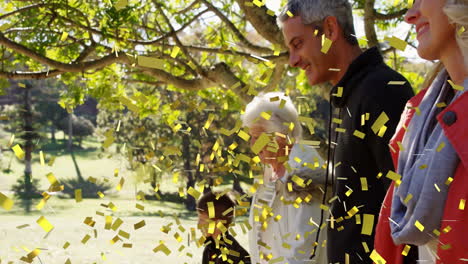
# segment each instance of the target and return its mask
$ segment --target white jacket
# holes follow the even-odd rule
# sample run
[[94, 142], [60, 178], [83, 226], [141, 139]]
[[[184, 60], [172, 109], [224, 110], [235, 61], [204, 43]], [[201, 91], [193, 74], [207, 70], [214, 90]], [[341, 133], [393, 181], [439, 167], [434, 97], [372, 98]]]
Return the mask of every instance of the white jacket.
[[[287, 173], [280, 179], [274, 182], [269, 181], [273, 172], [272, 168], [268, 166], [264, 172], [264, 183], [259, 185], [252, 201], [249, 219], [252, 229], [249, 233], [250, 252], [252, 263], [268, 264], [271, 259], [273, 263], [306, 264], [304, 263], [327, 263], [326, 253], [326, 249], [323, 242], [326, 238], [326, 227], [320, 230], [319, 246], [317, 248], [317, 253], [313, 260], [309, 259], [311, 254], [320, 222], [321, 209], [320, 208], [322, 197], [313, 197], [309, 203], [303, 202], [295, 205], [300, 208], [296, 208], [293, 203], [287, 201], [294, 201], [299, 197], [296, 193], [288, 191], [286, 182], [288, 178], [293, 172]], [[304, 162], [313, 163], [318, 160], [320, 166], [324, 163], [314, 148], [304, 145], [295, 144], [291, 150], [288, 163], [291, 168], [295, 169], [304, 168], [302, 165]], [[296, 157], [301, 160], [301, 164], [297, 163], [294, 159]], [[266, 223], [266, 229], [262, 231], [262, 226]], [[323, 168], [314, 169], [324, 172]], [[281, 219], [274, 219], [281, 214]], [[324, 214], [325, 220], [328, 214]], [[263, 253], [263, 259], [259, 256]], [[316, 170], [311, 173], [317, 174]], [[257, 184], [261, 181], [256, 180]]]

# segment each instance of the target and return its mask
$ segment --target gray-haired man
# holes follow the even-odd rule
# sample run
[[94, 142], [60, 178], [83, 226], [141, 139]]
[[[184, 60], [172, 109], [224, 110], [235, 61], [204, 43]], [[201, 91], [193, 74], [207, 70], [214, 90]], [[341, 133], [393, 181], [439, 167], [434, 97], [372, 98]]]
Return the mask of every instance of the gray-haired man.
[[[329, 123], [329, 140], [328, 165], [332, 174], [333, 184], [333, 195], [329, 212], [331, 216], [327, 220], [327, 245], [328, 263], [371, 263], [370, 254], [373, 249], [375, 227], [381, 205], [389, 183], [385, 176], [389, 170], [394, 170], [388, 143], [394, 132], [405, 104], [413, 95], [412, 89], [404, 77], [385, 65], [377, 47], [362, 52], [355, 37], [351, 5], [347, 0], [290, 0], [278, 18], [279, 25], [282, 29], [290, 54], [289, 62], [291, 66], [302, 68], [306, 73], [309, 83], [313, 85], [328, 82], [334, 86], [330, 92], [330, 119], [335, 121]], [[391, 85], [393, 81], [397, 81], [397, 85]]]

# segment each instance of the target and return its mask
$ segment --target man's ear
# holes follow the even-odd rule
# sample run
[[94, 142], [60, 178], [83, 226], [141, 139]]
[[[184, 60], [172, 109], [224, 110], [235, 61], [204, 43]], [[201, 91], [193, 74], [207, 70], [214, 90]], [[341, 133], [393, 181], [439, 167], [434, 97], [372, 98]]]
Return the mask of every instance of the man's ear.
[[324, 24], [323, 22], [324, 28], [324, 35], [333, 42], [335, 42], [338, 38], [341, 33], [340, 27], [338, 21], [336, 17], [332, 16], [329, 16], [324, 19]]

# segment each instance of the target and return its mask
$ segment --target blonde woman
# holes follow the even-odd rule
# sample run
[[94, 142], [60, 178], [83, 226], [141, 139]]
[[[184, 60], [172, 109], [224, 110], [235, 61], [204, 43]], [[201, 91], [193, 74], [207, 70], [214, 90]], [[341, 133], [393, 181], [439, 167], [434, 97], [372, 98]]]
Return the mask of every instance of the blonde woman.
[[294, 264], [317, 263], [326, 263], [326, 252], [323, 241], [326, 235], [322, 230], [316, 251], [316, 258], [310, 260], [319, 227], [321, 212], [320, 206], [322, 194], [316, 184], [323, 180], [324, 170], [320, 167], [323, 163], [316, 150], [309, 146], [300, 144], [301, 132], [301, 126], [298, 119], [298, 114], [290, 98], [279, 92], [273, 92], [258, 95], [247, 106], [242, 118], [244, 126], [248, 127], [251, 138], [252, 149], [260, 158], [261, 162], [265, 167], [263, 176], [255, 181], [256, 192], [253, 198], [250, 213], [250, 223], [253, 229], [249, 231], [250, 252], [252, 263], [285, 263]]
[[468, 198], [468, 116], [466, 112], [468, 108], [468, 36], [468, 0], [417, 0], [405, 16], [406, 22], [416, 26], [418, 45], [418, 52], [421, 57], [428, 60], [439, 60], [440, 65], [435, 72], [435, 77], [429, 77], [428, 88], [410, 100], [400, 122], [399, 128], [392, 141], [395, 167], [402, 180], [397, 184], [393, 183], [388, 192], [382, 208], [377, 228], [375, 250], [388, 263], [396, 264], [405, 263], [416, 263], [402, 256], [410, 244], [419, 254], [419, 263], [468, 263], [468, 244], [465, 240], [468, 236], [468, 209], [464, 205]]

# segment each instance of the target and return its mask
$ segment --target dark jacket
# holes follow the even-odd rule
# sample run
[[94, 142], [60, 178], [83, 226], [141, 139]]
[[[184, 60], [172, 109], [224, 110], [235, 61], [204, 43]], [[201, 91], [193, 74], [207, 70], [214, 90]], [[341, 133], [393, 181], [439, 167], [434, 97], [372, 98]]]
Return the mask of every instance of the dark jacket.
[[[203, 257], [202, 264], [221, 264], [238, 263], [251, 264], [250, 256], [248, 252], [236, 241], [234, 237], [227, 233], [225, 237], [222, 237], [219, 241], [219, 248], [216, 248], [216, 244], [214, 239], [210, 237], [205, 241], [205, 248], [203, 253]], [[232, 262], [227, 261], [231, 260]], [[225, 255], [223, 256], [223, 252]], [[225, 259], [222, 258], [225, 257]]]
[[[371, 48], [354, 60], [341, 80], [332, 90], [331, 103], [331, 118], [336, 118], [330, 125], [330, 160], [332, 168], [333, 190], [333, 196], [330, 208], [334, 221], [328, 223], [327, 251], [329, 263], [345, 263], [345, 254], [349, 255], [350, 263], [373, 263], [369, 257], [373, 250], [375, 230], [380, 208], [391, 180], [385, 177], [388, 171], [394, 169], [388, 144], [395, 131], [406, 102], [414, 95], [411, 86], [404, 77], [386, 65], [377, 48]], [[388, 118], [388, 122], [383, 118], [386, 130], [381, 138], [378, 134], [376, 121], [383, 112]], [[343, 87], [341, 97], [339, 93], [339, 87]], [[404, 83], [394, 84], [395, 81]]]

